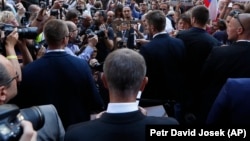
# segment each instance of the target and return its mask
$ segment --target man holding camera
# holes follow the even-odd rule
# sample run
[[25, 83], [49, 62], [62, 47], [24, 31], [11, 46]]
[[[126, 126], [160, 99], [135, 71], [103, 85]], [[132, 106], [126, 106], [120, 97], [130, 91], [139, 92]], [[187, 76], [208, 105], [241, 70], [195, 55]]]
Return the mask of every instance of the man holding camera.
[[[0, 55], [0, 105], [6, 104], [11, 99], [17, 94], [17, 82], [21, 79], [20, 66], [15, 52], [14, 47], [18, 39], [18, 35], [16, 27], [13, 32], [9, 34], [6, 38], [6, 45], [5, 43], [6, 53], [7, 57]], [[28, 121], [24, 120], [22, 121], [21, 122], [21, 126], [23, 129], [23, 133], [19, 141], [36, 141], [37, 133], [33, 128], [31, 123]], [[1, 134], [0, 134], [1, 137], [3, 135]]]
[[96, 47], [98, 50], [98, 52], [97, 57], [96, 57], [99, 62], [104, 62], [105, 59], [108, 54], [113, 50], [114, 44], [113, 39], [114, 41], [114, 32], [112, 28], [108, 26], [106, 22], [107, 20], [107, 15], [104, 10], [99, 10], [94, 14], [94, 18], [93, 18], [95, 26], [94, 30], [93, 30], [98, 37], [98, 42], [96, 46]]
[[[23, 79], [21, 83], [20, 88], [19, 94], [17, 100], [21, 108], [23, 108], [35, 105], [46, 104], [53, 104], [56, 108], [64, 126], [65, 129], [71, 124], [76, 123], [81, 121], [90, 120], [90, 114], [95, 111], [102, 110], [103, 106], [103, 102], [99, 94], [93, 79], [89, 66], [86, 62], [76, 57], [70, 55], [65, 52], [65, 47], [68, 43], [70, 33], [66, 24], [65, 21], [57, 19], [52, 19], [46, 23], [43, 29], [43, 32], [45, 36], [45, 39], [48, 45], [47, 51], [44, 56], [29, 64], [23, 69]], [[24, 103], [22, 100], [33, 99]]]
[[88, 42], [86, 46], [83, 51], [80, 50], [78, 45], [76, 44], [78, 33], [78, 29], [75, 23], [71, 21], [66, 21], [67, 27], [68, 25], [69, 33], [69, 41], [66, 47], [65, 46], [65, 51], [71, 55], [76, 56], [79, 58], [80, 58], [89, 62], [90, 59], [92, 54], [93, 54], [95, 46], [96, 45], [98, 41], [98, 37], [96, 35], [90, 38], [88, 38]]

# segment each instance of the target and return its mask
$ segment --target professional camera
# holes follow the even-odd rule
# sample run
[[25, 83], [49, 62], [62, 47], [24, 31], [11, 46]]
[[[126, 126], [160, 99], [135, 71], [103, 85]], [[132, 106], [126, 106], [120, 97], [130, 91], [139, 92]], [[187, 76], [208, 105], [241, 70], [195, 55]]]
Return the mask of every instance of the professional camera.
[[14, 141], [19, 140], [19, 139], [23, 132], [20, 123], [23, 120], [27, 120], [31, 122], [35, 130], [38, 130], [43, 127], [45, 120], [44, 116], [40, 109], [36, 106], [28, 108], [22, 109], [18, 109], [20, 108], [15, 105], [11, 104], [3, 104], [5, 105], [0, 105], [0, 141]]
[[[19, 36], [19, 38], [31, 39], [35, 39], [37, 36], [38, 35], [37, 30], [39, 28], [35, 27], [18, 27], [17, 31]], [[1, 27], [2, 32], [3, 30], [5, 34], [5, 36], [7, 36], [13, 31], [15, 27], [13, 25], [5, 24]]]
[[62, 7], [66, 9], [68, 9], [69, 5], [70, 4], [64, 3], [63, 3]]
[[47, 45], [46, 40], [42, 40], [41, 42], [37, 43], [34, 44], [34, 48], [37, 50], [39, 50], [42, 46], [46, 48], [48, 47], [48, 43]]
[[81, 5], [76, 5], [76, 10], [78, 10], [82, 15], [83, 13], [86, 9], [86, 7]]
[[126, 47], [126, 43], [125, 45], [124, 41], [121, 40], [117, 42], [117, 48], [125, 48]]
[[94, 16], [94, 15], [97, 11], [102, 10], [101, 8], [91, 7], [90, 9], [90, 13], [93, 18]]
[[50, 12], [50, 16], [55, 16], [57, 19], [59, 14], [58, 10], [59, 9], [51, 9]]
[[85, 34], [89, 37], [87, 38], [91, 38], [95, 35], [99, 36], [97, 37], [100, 38], [101, 38], [105, 36], [105, 34], [103, 30], [99, 30], [94, 32], [90, 29], [87, 29], [85, 32]]
[[92, 70], [99, 71], [103, 71], [103, 63], [99, 63], [97, 59], [91, 59], [89, 62], [90, 67]]
[[41, 0], [39, 1], [39, 5], [42, 9], [46, 9], [47, 7], [47, 1], [43, 0]]

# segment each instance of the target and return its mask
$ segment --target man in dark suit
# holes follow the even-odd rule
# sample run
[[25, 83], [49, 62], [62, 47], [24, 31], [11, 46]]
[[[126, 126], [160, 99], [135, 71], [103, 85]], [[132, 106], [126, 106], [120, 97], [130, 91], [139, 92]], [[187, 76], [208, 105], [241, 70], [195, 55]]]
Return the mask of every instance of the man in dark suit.
[[[64, 126], [65, 129], [71, 124], [73, 124], [82, 121], [90, 120], [90, 115], [92, 111], [98, 110], [102, 110], [103, 102], [98, 92], [92, 76], [90, 68], [86, 61], [67, 54], [64, 49], [68, 42], [69, 35], [69, 31], [67, 26], [65, 22], [61, 20], [55, 19], [50, 21], [45, 25], [44, 30], [45, 39], [48, 44], [48, 49], [46, 54], [41, 58], [27, 65], [23, 70], [23, 79], [21, 83], [20, 88], [19, 94], [16, 100], [17, 105], [22, 108], [29, 107], [34, 105], [38, 105], [53, 104], [56, 108]], [[25, 103], [22, 101], [26, 101]]]
[[186, 97], [185, 99], [186, 103], [185, 108], [186, 113], [192, 113], [196, 114], [198, 106], [197, 108], [196, 102], [200, 100], [196, 98], [200, 95], [199, 83], [200, 85], [199, 79], [199, 75], [203, 65], [210, 52], [213, 47], [221, 45], [220, 44], [220, 42], [205, 30], [207, 22], [209, 19], [209, 13], [208, 9], [204, 6], [203, 5], [194, 6], [191, 12], [191, 22], [192, 26], [190, 29], [181, 31], [176, 35], [176, 39], [177, 38], [181, 39], [184, 43], [187, 50], [187, 58], [185, 63], [186, 67], [185, 68], [186, 80], [187, 80], [185, 84], [186, 90]]
[[137, 104], [136, 99], [138, 92], [143, 90], [148, 80], [146, 76], [146, 65], [144, 60], [142, 56], [137, 52], [126, 48], [118, 49], [110, 53], [107, 57], [104, 63], [104, 72], [102, 76], [103, 83], [109, 90], [110, 103], [108, 105], [107, 111], [102, 114], [100, 118], [90, 121], [77, 124], [70, 127], [67, 129], [65, 137], [65, 141], [80, 141], [85, 140], [98, 141], [102, 140], [103, 141], [145, 141], [146, 134], [146, 125], [151, 124], [178, 125], [178, 121], [173, 118], [167, 117], [152, 117], [144, 115], [139, 109]]
[[202, 119], [205, 120], [212, 105], [219, 92], [224, 84], [228, 78], [250, 77], [250, 55], [249, 57], [250, 51], [250, 14], [243, 13], [245, 14], [237, 14], [232, 18], [228, 24], [227, 31], [228, 39], [235, 42], [230, 45], [223, 47], [218, 47], [213, 49], [206, 62], [201, 73], [201, 77], [202, 83], [201, 87], [203, 91], [202, 92], [201, 105], [202, 109], [200, 109], [201, 113]]
[[249, 88], [250, 82], [250, 78], [229, 78], [222, 88], [211, 109], [207, 119], [207, 124], [220, 125], [250, 125], [250, 101], [250, 86]]
[[[19, 70], [21, 70], [14, 48], [15, 44], [17, 43], [18, 37], [17, 28], [15, 28], [12, 33], [9, 34], [6, 38], [6, 45], [5, 43], [6, 53], [7, 57], [0, 55], [0, 107], [3, 109], [0, 109], [1, 113], [2, 112], [7, 109], [5, 104], [11, 103], [11, 99], [14, 98], [17, 94], [17, 87], [19, 83], [16, 83], [22, 80], [21, 79], [21, 75], [23, 74], [18, 74]], [[32, 141], [39, 141], [50, 140], [63, 141], [65, 132], [59, 116], [58, 115], [56, 110], [53, 105], [41, 105], [43, 106], [39, 106], [39, 108], [43, 114], [45, 118], [45, 122], [42, 128], [35, 132], [34, 129], [29, 121], [23, 121], [22, 120], [21, 125], [24, 129], [24, 133], [21, 135], [24, 136], [20, 138], [20, 141], [24, 140], [25, 141], [29, 141], [32, 136]], [[5, 118], [3, 115], [0, 119], [1, 122], [1, 118]], [[32, 117], [29, 115], [27, 115], [27, 117]], [[34, 118], [34, 117], [32, 119], [36, 120]], [[23, 118], [26, 120], [28, 119]], [[1, 136], [0, 139], [1, 141]]]
[[[166, 17], [162, 11], [157, 10], [148, 13], [145, 18], [146, 18], [146, 24], [147, 30], [154, 38], [148, 43], [144, 45], [140, 48], [140, 52], [143, 56], [146, 62], [147, 68], [147, 76], [150, 80], [145, 90], [142, 94], [140, 105], [144, 107], [165, 104], [168, 100], [180, 102], [180, 100], [183, 94], [184, 86], [184, 77], [183, 70], [184, 72], [185, 48], [183, 42], [179, 39], [173, 38], [168, 35], [165, 31]], [[171, 112], [167, 114], [173, 116]]]

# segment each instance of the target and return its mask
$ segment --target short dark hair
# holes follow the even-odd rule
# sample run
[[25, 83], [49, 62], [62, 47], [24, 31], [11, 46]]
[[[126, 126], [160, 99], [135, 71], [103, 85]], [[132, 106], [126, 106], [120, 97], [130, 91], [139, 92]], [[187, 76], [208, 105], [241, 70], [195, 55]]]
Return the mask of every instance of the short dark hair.
[[201, 5], [196, 5], [198, 6], [193, 7], [191, 13], [191, 17], [195, 18], [197, 23], [201, 25], [206, 25], [209, 19], [209, 11], [205, 6]]
[[236, 5], [240, 7], [239, 8], [242, 10], [245, 10], [245, 8], [244, 4], [243, 4], [239, 2], [236, 2], [232, 4], [232, 6]]
[[45, 24], [43, 31], [44, 31], [45, 39], [49, 46], [50, 45], [60, 45], [60, 44], [63, 38], [64, 39], [67, 35], [68, 37], [69, 32], [68, 28], [65, 22], [65, 21], [58, 19], [53, 19], [49, 21]]
[[66, 21], [71, 20], [78, 17], [80, 13], [79, 12], [79, 11], [75, 9], [72, 9], [70, 10], [66, 13], [65, 18]]
[[153, 11], [152, 11], [148, 13], [147, 13], [146, 17], [145, 17], [149, 24], [154, 26], [154, 27], [158, 32], [159, 30], [159, 32], [164, 30], [166, 25], [166, 18], [164, 13], [160, 10], [155, 10]]

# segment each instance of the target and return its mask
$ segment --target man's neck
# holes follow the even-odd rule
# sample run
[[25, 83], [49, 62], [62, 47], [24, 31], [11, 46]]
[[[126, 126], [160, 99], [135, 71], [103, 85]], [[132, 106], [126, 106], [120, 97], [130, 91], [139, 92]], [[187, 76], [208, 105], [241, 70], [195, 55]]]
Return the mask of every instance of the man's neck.
[[203, 29], [205, 30], [206, 29], [206, 25], [202, 26], [203, 25], [194, 24], [192, 27]]
[[243, 34], [241, 35], [240, 35], [236, 41], [248, 41], [249, 42], [250, 41], [250, 37], [246, 36]]

